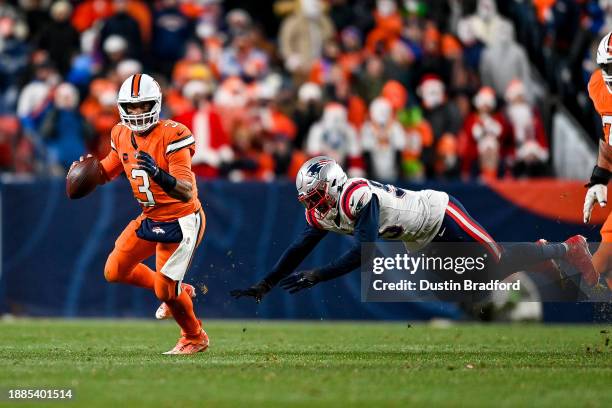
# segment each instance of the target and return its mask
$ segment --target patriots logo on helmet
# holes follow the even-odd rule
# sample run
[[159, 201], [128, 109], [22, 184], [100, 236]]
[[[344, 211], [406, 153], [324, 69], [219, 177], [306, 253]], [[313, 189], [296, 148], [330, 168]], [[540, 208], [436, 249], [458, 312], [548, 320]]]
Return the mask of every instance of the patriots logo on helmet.
[[329, 160], [320, 160], [320, 161], [313, 163], [308, 169], [308, 175], [314, 176], [315, 175], [319, 174], [319, 173], [324, 166], [330, 162]]

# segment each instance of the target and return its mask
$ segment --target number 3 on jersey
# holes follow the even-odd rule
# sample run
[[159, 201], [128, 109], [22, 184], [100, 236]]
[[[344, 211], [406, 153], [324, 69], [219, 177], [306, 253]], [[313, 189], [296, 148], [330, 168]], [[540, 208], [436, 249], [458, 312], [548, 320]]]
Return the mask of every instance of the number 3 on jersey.
[[153, 194], [149, 189], [150, 185], [148, 174], [144, 170], [138, 169], [132, 169], [131, 174], [132, 179], [136, 180], [138, 178], [142, 178], [142, 184], [138, 188], [138, 192], [146, 194], [146, 200], [142, 200], [139, 198], [137, 198], [141, 205], [148, 207], [153, 207], [156, 203]]

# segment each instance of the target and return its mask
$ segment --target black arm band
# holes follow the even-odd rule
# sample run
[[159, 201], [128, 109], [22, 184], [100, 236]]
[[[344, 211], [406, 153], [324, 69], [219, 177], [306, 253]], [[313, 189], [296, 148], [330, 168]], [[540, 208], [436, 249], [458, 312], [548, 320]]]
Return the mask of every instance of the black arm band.
[[167, 194], [173, 191], [177, 183], [176, 178], [171, 175], [163, 170], [158, 168], [158, 173], [152, 178]]
[[585, 187], [590, 187], [598, 184], [607, 185], [612, 174], [609, 170], [600, 167], [596, 165], [593, 170], [590, 181]]

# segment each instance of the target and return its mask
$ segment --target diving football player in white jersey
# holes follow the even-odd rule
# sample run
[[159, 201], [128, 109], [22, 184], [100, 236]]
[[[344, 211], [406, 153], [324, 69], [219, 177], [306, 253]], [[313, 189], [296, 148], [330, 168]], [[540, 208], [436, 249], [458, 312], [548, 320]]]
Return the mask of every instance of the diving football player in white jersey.
[[[306, 228], [287, 249], [268, 275], [256, 284], [246, 289], [236, 289], [229, 293], [236, 298], [247, 296], [253, 297], [258, 301], [280, 282], [281, 286], [292, 293], [338, 277], [357, 269], [361, 263], [361, 244], [375, 242], [377, 238], [400, 241], [411, 251], [422, 249], [432, 242], [476, 242], [484, 246], [496, 262], [502, 264], [509, 275], [522, 267], [562, 258], [575, 267], [584, 276], [595, 274], [585, 237], [577, 235], [570, 238], [563, 243], [519, 243], [506, 247], [499, 245], [467, 212], [458, 200], [444, 192], [431, 190], [411, 191], [361, 178], [348, 179], [342, 168], [331, 157], [319, 156], [309, 160], [299, 170], [296, 180], [299, 201], [305, 206]], [[357, 242], [344, 255], [317, 269], [293, 273], [299, 265], [329, 231], [354, 236]]]

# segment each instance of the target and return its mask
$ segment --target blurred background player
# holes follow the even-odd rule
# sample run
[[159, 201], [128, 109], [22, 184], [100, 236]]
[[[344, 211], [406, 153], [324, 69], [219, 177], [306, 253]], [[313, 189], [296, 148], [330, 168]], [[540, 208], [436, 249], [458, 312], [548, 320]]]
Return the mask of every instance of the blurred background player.
[[[143, 209], [142, 214], [128, 224], [115, 243], [115, 248], [108, 257], [104, 272], [107, 281], [125, 283], [152, 290], [160, 301], [164, 302], [155, 315], [159, 319], [173, 316], [181, 329], [181, 336], [176, 346], [165, 354], [190, 354], [206, 350], [209, 343], [208, 337], [194, 313], [191, 297], [195, 296], [195, 288], [182, 282], [194, 253], [203, 236], [205, 225], [205, 216], [198, 198], [195, 176], [191, 170], [191, 158], [195, 151], [195, 141], [188, 127], [173, 121], [159, 119], [162, 98], [160, 86], [153, 78], [145, 74], [135, 74], [126, 79], [121, 86], [118, 97], [118, 108], [121, 120], [111, 131], [111, 151], [101, 162], [103, 175], [100, 184], [113, 180], [123, 172], [128, 179], [135, 197]], [[141, 262], [156, 254], [156, 272]]]
[[[306, 228], [285, 251], [270, 273], [258, 283], [244, 290], [238, 289], [231, 292], [233, 297], [252, 296], [258, 301], [272, 288], [279, 283], [292, 294], [321, 282], [337, 278], [359, 268], [362, 262], [362, 244], [375, 242], [378, 237], [389, 240], [402, 241], [409, 251], [418, 251], [432, 242], [476, 242], [488, 251], [498, 265], [502, 279], [525, 267], [554, 259], [563, 258], [577, 269], [589, 285], [594, 285], [597, 281], [585, 237], [578, 235], [571, 237], [563, 243], [516, 243], [502, 247], [470, 216], [458, 200], [444, 192], [431, 190], [411, 191], [361, 178], [348, 178], [342, 168], [331, 157], [319, 156], [311, 159], [302, 166], [296, 179], [299, 201], [305, 206]], [[355, 236], [355, 243], [348, 251], [325, 266], [311, 270], [292, 273], [325, 236], [328, 231]]]
[[[600, 68], [593, 73], [588, 85], [589, 95], [597, 111], [600, 115], [603, 129], [599, 142], [599, 150], [598, 157], [589, 182], [584, 204], [584, 222], [589, 223], [594, 203], [598, 202], [601, 207], [605, 207], [607, 203], [607, 185], [612, 173], [612, 149], [610, 135], [610, 131], [612, 124], [612, 46], [611, 42], [612, 32], [609, 32], [601, 41], [597, 50], [596, 61]], [[612, 288], [612, 247], [608, 244], [612, 243], [612, 217], [609, 215], [601, 229], [601, 243], [593, 258], [593, 263], [598, 273], [604, 275], [608, 287]]]

